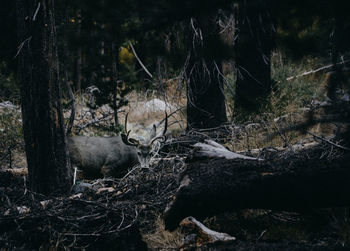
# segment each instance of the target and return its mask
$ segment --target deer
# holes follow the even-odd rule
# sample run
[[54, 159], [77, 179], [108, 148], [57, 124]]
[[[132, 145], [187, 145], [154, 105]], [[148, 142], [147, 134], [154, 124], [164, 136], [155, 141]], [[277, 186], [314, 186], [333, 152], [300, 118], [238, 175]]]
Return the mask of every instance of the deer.
[[69, 153], [72, 164], [82, 170], [85, 177], [119, 177], [127, 172], [125, 171], [139, 163], [142, 168], [149, 168], [150, 161], [155, 148], [154, 142], [165, 143], [167, 139], [166, 135], [168, 124], [168, 116], [165, 112], [165, 127], [160, 135], [156, 135], [157, 126], [154, 124], [148, 138], [144, 139], [139, 136], [139, 139], [130, 137], [131, 130], [127, 129], [128, 113], [125, 117], [125, 133], [123, 133], [119, 136], [105, 137], [98, 137], [76, 136], [68, 138], [68, 145]]

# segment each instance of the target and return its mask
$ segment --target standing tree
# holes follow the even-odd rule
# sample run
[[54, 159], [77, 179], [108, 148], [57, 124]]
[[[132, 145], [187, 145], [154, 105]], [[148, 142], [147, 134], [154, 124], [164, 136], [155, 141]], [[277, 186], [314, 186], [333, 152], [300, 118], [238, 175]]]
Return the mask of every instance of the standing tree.
[[227, 121], [225, 105], [225, 97], [223, 91], [223, 76], [221, 72], [223, 56], [219, 49], [223, 48], [223, 44], [220, 39], [216, 23], [210, 18], [202, 16], [203, 17], [193, 18], [192, 17], [186, 33], [187, 49], [189, 53], [186, 67], [187, 83], [187, 124], [188, 128], [208, 128], [215, 127]]
[[[166, 31], [169, 44], [177, 48], [166, 49], [175, 69], [180, 66], [173, 62], [186, 61], [185, 67], [187, 95], [187, 128], [208, 128], [215, 127], [227, 121], [225, 105], [225, 97], [223, 91], [222, 61], [231, 53], [227, 51], [227, 46], [220, 38], [216, 15], [220, 8], [226, 8], [231, 5], [232, 0], [227, 0], [211, 1], [207, 0], [181, 1], [170, 0], [164, 1], [151, 1], [146, 3], [142, 2], [138, 5], [141, 17], [143, 17], [145, 27], [156, 29], [158, 31]], [[180, 24], [181, 30], [173, 31], [174, 24]], [[183, 59], [181, 54], [185, 54], [185, 58]], [[182, 24], [186, 24], [184, 29]]]
[[67, 192], [71, 187], [72, 181], [70, 164], [63, 122], [63, 118], [60, 100], [61, 95], [59, 84], [56, 38], [54, 11], [54, 0], [17, 0], [18, 36], [20, 43], [18, 54], [19, 59], [18, 66], [18, 73], [21, 90], [21, 100], [25, 145], [29, 175], [29, 181], [31, 189], [37, 192], [45, 194], [50, 194], [60, 192]]
[[237, 16], [238, 39], [234, 46], [235, 46], [237, 74], [236, 89], [236, 95], [235, 108], [248, 112], [253, 112], [258, 110], [264, 98], [271, 93], [272, 86], [270, 65], [270, 57], [272, 46], [272, 25], [268, 11], [269, 0], [260, 0], [254, 1], [240, 0], [238, 5]]
[[123, 44], [129, 39], [126, 33], [134, 26], [133, 20], [132, 3], [129, 1], [114, 1], [110, 0], [100, 1], [94, 1], [78, 0], [76, 1], [68, 1], [60, 3], [61, 9], [63, 13], [65, 21], [60, 31], [67, 38], [60, 43], [66, 44], [72, 53], [69, 54], [66, 61], [74, 72], [68, 72], [75, 81], [76, 91], [83, 90], [91, 86], [95, 86], [99, 91], [94, 93], [96, 99], [94, 104], [89, 104], [91, 109], [95, 109], [103, 105], [108, 104], [114, 111], [115, 129], [120, 130], [120, 126], [118, 120], [118, 109], [127, 104], [125, 95], [131, 88], [121, 88], [120, 82], [124, 81], [130, 84], [132, 76], [133, 70], [127, 71], [119, 66], [118, 53]]

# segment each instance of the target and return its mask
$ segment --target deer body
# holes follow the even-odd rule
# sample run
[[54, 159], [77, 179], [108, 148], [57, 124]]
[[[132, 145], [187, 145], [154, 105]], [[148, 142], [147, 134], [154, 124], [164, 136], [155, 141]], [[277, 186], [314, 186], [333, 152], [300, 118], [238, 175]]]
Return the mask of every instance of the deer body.
[[124, 144], [120, 136], [110, 137], [95, 137], [77, 136], [68, 138], [68, 146], [72, 163], [84, 172], [84, 175], [88, 177], [97, 177], [101, 176], [107, 177], [111, 176], [116, 177], [121, 176], [129, 168], [138, 163], [138, 158], [136, 148], [125, 144]]
[[125, 128], [126, 134], [121, 134], [121, 136], [109, 137], [88, 137], [84, 136], [68, 137], [68, 147], [72, 164], [78, 167], [84, 172], [84, 176], [91, 177], [97, 177], [101, 176], [108, 177], [121, 177], [127, 170], [135, 165], [135, 164], [140, 163], [141, 168], [148, 168], [153, 150], [153, 144], [157, 141], [165, 143], [166, 139], [165, 135], [167, 128], [167, 115], [166, 113], [164, 130], [161, 135], [156, 136], [156, 127], [154, 124], [148, 139], [138, 139], [129, 137], [131, 130], [127, 131], [127, 115], [125, 121]]

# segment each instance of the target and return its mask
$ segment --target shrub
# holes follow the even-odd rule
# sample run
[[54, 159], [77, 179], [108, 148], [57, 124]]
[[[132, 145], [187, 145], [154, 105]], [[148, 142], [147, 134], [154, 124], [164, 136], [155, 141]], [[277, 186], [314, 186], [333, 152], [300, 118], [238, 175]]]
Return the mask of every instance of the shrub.
[[[24, 153], [24, 145], [22, 129], [22, 124], [21, 115], [18, 110], [9, 110], [7, 109], [3, 111], [0, 108], [0, 168], [11, 167], [13, 160], [13, 154], [20, 153]], [[20, 160], [16, 158], [16, 162]]]

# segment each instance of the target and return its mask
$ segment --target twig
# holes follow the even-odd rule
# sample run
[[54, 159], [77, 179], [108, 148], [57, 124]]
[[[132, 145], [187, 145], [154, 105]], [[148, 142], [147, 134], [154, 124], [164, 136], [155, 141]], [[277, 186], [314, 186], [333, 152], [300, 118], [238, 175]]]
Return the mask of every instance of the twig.
[[267, 229], [263, 230], [262, 232], [257, 239], [257, 241], [259, 241], [267, 231]]
[[59, 233], [65, 236], [75, 236], [73, 237], [82, 236], [90, 236], [97, 237], [101, 236], [101, 234], [91, 233], [86, 234], [84, 233]]
[[204, 132], [211, 131], [215, 131], [219, 129], [227, 129], [228, 126], [226, 125], [221, 125], [219, 126], [210, 128], [198, 129], [197, 130], [197, 131]]
[[[329, 64], [331, 65], [324, 66], [314, 70], [307, 71], [301, 74], [294, 76], [289, 77], [285, 80], [289, 81], [295, 78], [297, 78], [311, 74], [316, 73], [323, 70], [331, 68], [333, 65], [334, 64]], [[350, 60], [346, 60], [344, 61], [338, 62], [337, 65], [346, 64], [344, 63], [350, 62]]]
[[31, 35], [30, 37], [29, 37], [22, 42], [18, 47], [17, 53], [16, 54], [14, 58], [18, 58], [17, 57], [21, 51], [26, 42], [30, 43], [29, 42], [31, 41], [32, 37]]
[[325, 138], [314, 134], [308, 131], [306, 132], [316, 138], [328, 143], [334, 146], [344, 150], [350, 151], [350, 148], [346, 147], [340, 145], [330, 141], [330, 140], [325, 139]]
[[280, 128], [277, 126], [276, 122], [273, 121], [273, 125], [282, 139], [284, 141], [285, 145], [289, 145], [287, 138], [284, 133], [285, 132], [281, 132]]
[[120, 179], [119, 184], [126, 178], [134, 171], [140, 166], [138, 165], [137, 165], [131, 169], [125, 176]]
[[[172, 116], [174, 114], [180, 110], [184, 109], [183, 108], [179, 108], [177, 109], [169, 114], [170, 115], [167, 115], [168, 118]], [[157, 127], [162, 124], [165, 120], [165, 118], [164, 118], [158, 123]]]
[[120, 224], [118, 225], [117, 230], [119, 230], [124, 222], [125, 217], [124, 212], [123, 210], [122, 212], [122, 218]]
[[109, 113], [111, 114], [103, 114], [102, 118], [98, 119], [96, 119], [87, 123], [83, 125], [74, 125], [79, 128], [79, 131], [84, 130], [86, 130], [84, 129], [91, 125], [97, 124], [104, 121], [108, 120], [110, 116], [114, 115], [114, 113]]
[[170, 141], [166, 142], [163, 144], [164, 146], [167, 145], [182, 144], [192, 144], [197, 143], [197, 140], [181, 140], [177, 141]]
[[40, 2], [39, 2], [35, 12], [32, 19], [34, 22], [39, 11], [41, 4]]
[[74, 171], [73, 182], [73, 187], [76, 183], [77, 173], [77, 167], [74, 167]]

